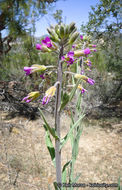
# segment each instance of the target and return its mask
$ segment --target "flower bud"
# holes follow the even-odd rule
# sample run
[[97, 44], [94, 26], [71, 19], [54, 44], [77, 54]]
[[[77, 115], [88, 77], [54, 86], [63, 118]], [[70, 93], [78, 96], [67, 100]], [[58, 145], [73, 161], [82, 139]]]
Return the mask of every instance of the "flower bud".
[[74, 56], [77, 57], [84, 56], [84, 54], [83, 50], [77, 50], [75, 51], [74, 52]]
[[32, 92], [27, 95], [27, 97], [24, 97], [22, 101], [23, 102], [29, 103], [29, 102], [33, 101], [39, 97], [40, 95], [39, 91], [34, 91], [36, 92]]
[[96, 45], [92, 44], [89, 44], [89, 48], [90, 47], [96, 48]]
[[87, 76], [79, 74], [75, 74], [75, 76], [73, 76], [77, 79], [81, 79], [86, 82], [90, 84], [90, 85], [94, 85], [95, 81], [92, 79], [87, 77]]
[[45, 96], [43, 98], [42, 103], [43, 105], [48, 103], [51, 97], [55, 95], [56, 89], [56, 88], [57, 87], [53, 86], [51, 87], [45, 92]]
[[56, 34], [53, 30], [50, 36], [51, 40], [55, 42], [60, 42], [60, 40], [57, 34]]
[[76, 27], [75, 28], [75, 23], [73, 21], [71, 24], [70, 22], [69, 29], [69, 34], [73, 32], [73, 31]]
[[46, 46], [42, 46], [41, 49], [41, 51], [45, 53], [46, 52], [52, 52], [51, 49], [47, 48]]
[[69, 37], [69, 25], [66, 25], [64, 31], [65, 37]]
[[72, 34], [69, 40], [69, 44], [73, 44], [77, 38], [78, 38], [79, 34], [80, 33], [76, 32]]
[[41, 71], [42, 73], [48, 68], [46, 66], [42, 65], [35, 64], [30, 67], [24, 67], [24, 71], [26, 72], [26, 75], [29, 75], [35, 72]]
[[36, 49], [38, 50], [42, 50], [42, 45], [40, 44], [36, 44]]
[[86, 92], [87, 90], [82, 87], [83, 86], [79, 84], [78, 87], [79, 90], [80, 88], [81, 94], [82, 94]]
[[77, 79], [81, 79], [86, 81], [86, 80], [89, 78], [84, 75], [79, 74], [75, 74], [74, 78], [75, 77]]
[[59, 32], [60, 30], [60, 36], [62, 40], [64, 37], [64, 25], [62, 23], [60, 26]]

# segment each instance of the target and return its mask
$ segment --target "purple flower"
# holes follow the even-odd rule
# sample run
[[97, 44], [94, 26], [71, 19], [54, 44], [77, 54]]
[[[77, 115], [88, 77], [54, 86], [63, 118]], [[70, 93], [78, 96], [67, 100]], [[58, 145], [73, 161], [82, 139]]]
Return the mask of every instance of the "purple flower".
[[44, 73], [45, 69], [46, 71], [46, 66], [42, 65], [35, 64], [30, 67], [24, 67], [24, 71], [26, 72], [26, 75], [32, 74], [34, 72], [38, 72], [39, 71], [43, 73]]
[[78, 87], [81, 91], [81, 94], [85, 93], [87, 90], [82, 87], [83, 86], [79, 84]]
[[65, 60], [65, 56], [62, 56], [61, 59], [63, 62]]
[[51, 97], [55, 95], [56, 89], [56, 87], [54, 86], [50, 87], [45, 93], [45, 95], [42, 100], [42, 104], [44, 105], [48, 103]]
[[96, 82], [92, 79], [87, 77], [87, 76], [79, 74], [75, 74], [74, 78], [75, 77], [77, 79], [83, 79], [81, 80], [85, 81], [91, 85], [92, 85]]
[[85, 48], [87, 49], [84, 49], [84, 54], [87, 55], [91, 53], [90, 49], [89, 48]]
[[93, 79], [89, 78], [88, 77], [87, 81], [90, 85], [94, 85], [95, 81]]
[[42, 44], [48, 47], [49, 48], [51, 48], [53, 46], [49, 37], [45, 37], [45, 38], [46, 39], [42, 40]]
[[69, 51], [71, 52], [68, 52], [67, 56], [69, 57], [73, 57], [74, 56], [74, 52], [73, 51]]
[[86, 60], [86, 62], [87, 66], [91, 67], [91, 61], [90, 60]]
[[44, 74], [40, 75], [41, 78], [44, 79], [45, 79]]
[[42, 105], [48, 104], [49, 101], [51, 96], [44, 96], [42, 100]]
[[97, 50], [95, 49], [92, 51], [97, 52]]
[[30, 96], [25, 97], [21, 100], [24, 101], [27, 103], [31, 102], [32, 101], [32, 97], [30, 100], [29, 97]]
[[95, 46], [97, 45], [92, 45], [93, 48], [97, 47]]
[[26, 73], [25, 72], [26, 76], [30, 74], [31, 74], [31, 72], [33, 68], [31, 67], [24, 67], [24, 70]]
[[68, 64], [68, 66], [72, 64], [73, 64], [74, 60], [74, 58], [72, 57], [68, 57], [68, 60], [66, 61]]
[[72, 48], [75, 48], [76, 46], [77, 45], [72, 45]]
[[38, 50], [42, 50], [42, 45], [40, 44], [36, 44], [36, 49]]
[[80, 74], [83, 75], [84, 73], [84, 69], [83, 71], [82, 69]]
[[34, 100], [40, 96], [40, 95], [39, 91], [35, 91], [37, 92], [32, 92], [27, 95], [29, 96], [24, 97], [22, 100], [22, 102], [24, 102], [28, 103]]
[[73, 58], [75, 57], [72, 56], [74, 56], [74, 52], [73, 51], [69, 51], [71, 52], [68, 52], [66, 56], [62, 56], [62, 58], [61, 59], [67, 63], [67, 66], [69, 66], [75, 62], [73, 61], [77, 60]]
[[82, 87], [81, 94], [82, 94], [86, 92], [87, 90], [83, 88]]
[[80, 35], [80, 39], [83, 40], [83, 35]]

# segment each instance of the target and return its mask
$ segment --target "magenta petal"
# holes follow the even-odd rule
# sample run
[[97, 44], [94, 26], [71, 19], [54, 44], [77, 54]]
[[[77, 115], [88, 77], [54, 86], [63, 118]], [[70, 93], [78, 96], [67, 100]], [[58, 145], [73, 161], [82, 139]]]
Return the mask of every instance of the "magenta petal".
[[42, 102], [43, 105], [48, 104], [50, 97], [44, 96]]
[[91, 63], [87, 63], [87, 66], [91, 67]]
[[32, 99], [27, 99], [26, 102], [28, 103], [32, 101]]
[[76, 46], [77, 45], [72, 45], [72, 48], [75, 48]]
[[91, 85], [94, 85], [95, 81], [93, 79], [89, 78], [88, 78], [87, 82]]
[[47, 45], [48, 48], [52, 47], [52, 44], [50, 43], [48, 44]]
[[42, 48], [41, 44], [36, 44], [36, 49], [38, 50], [42, 50]]
[[41, 41], [43, 45], [47, 45], [48, 44], [44, 41], [46, 40], [43, 40]]
[[30, 67], [24, 67], [24, 71], [26, 72], [26, 75], [32, 74], [31, 73], [32, 68]]
[[45, 39], [46, 42], [51, 42], [50, 38], [47, 36]]
[[83, 71], [82, 69], [80, 74], [83, 75], [84, 73], [84, 69]]
[[82, 94], [85, 93], [85, 89], [83, 88], [81, 91]]
[[49, 37], [46, 37], [43, 41], [42, 39], [42, 44], [47, 46], [48, 48], [52, 47], [52, 45], [51, 41]]
[[83, 35], [80, 35], [80, 39], [83, 40]]
[[40, 75], [41, 78], [44, 79], [45, 79], [44, 74]]
[[89, 48], [85, 48], [87, 49], [84, 49], [84, 54], [87, 55], [91, 53], [90, 49]]
[[21, 100], [23, 101], [26, 101], [27, 100], [29, 96], [25, 97]]
[[67, 56], [68, 55], [69, 58], [70, 56], [73, 57], [74, 56], [74, 52], [73, 51], [69, 51], [71, 52], [68, 52]]
[[65, 56], [62, 56], [61, 59], [62, 60], [64, 61], [65, 60]]
[[95, 46], [97, 45], [92, 45], [93, 48], [97, 47]]

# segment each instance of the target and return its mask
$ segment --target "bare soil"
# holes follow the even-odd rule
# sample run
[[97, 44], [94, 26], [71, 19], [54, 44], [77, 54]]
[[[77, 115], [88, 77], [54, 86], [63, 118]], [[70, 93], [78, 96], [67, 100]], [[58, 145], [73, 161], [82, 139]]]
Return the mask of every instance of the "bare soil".
[[[32, 121], [26, 118], [22, 117], [16, 117], [12, 119], [6, 119], [6, 113], [1, 111], [0, 132], [0, 190], [48, 190], [50, 185], [53, 190], [53, 183], [55, 180], [55, 169], [51, 161], [51, 159], [45, 144], [45, 131], [43, 127], [43, 121], [39, 119]], [[103, 119], [102, 121], [94, 120], [90, 120], [82, 122], [84, 127], [81, 137], [79, 147], [79, 152], [75, 167], [75, 176], [77, 173], [81, 173], [80, 177], [77, 183], [108, 183], [118, 183], [118, 179], [121, 175], [122, 167], [122, 141], [122, 121], [115, 118], [112, 120], [107, 121]], [[71, 159], [71, 146], [69, 140], [62, 152], [62, 166]], [[70, 123], [70, 118], [64, 113], [61, 120], [62, 132], [61, 136], [63, 137], [69, 129]], [[50, 114], [46, 113], [46, 117], [49, 123], [52, 127], [54, 122], [53, 118]], [[78, 189], [100, 189], [98, 188], [93, 188], [89, 187], [85, 188], [79, 187]], [[112, 188], [107, 188], [108, 189], [114, 190], [118, 188]], [[102, 190], [107, 189], [105, 188], [101, 188]]]

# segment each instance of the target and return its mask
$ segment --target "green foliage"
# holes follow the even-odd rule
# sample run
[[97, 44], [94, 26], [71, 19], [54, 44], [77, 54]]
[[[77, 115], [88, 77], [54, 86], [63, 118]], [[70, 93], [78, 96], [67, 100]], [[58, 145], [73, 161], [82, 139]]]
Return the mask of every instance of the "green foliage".
[[68, 133], [62, 140], [61, 138], [61, 143], [60, 148], [61, 150], [66, 143], [72, 134], [73, 130], [78, 126], [82, 119], [83, 119], [84, 115], [81, 115], [77, 121], [73, 124]]
[[19, 80], [23, 78], [24, 77], [23, 68], [25, 66], [29, 66], [35, 64], [40, 64], [40, 57], [38, 54], [37, 50], [35, 50], [35, 41], [30, 36], [26, 35], [27, 36], [23, 38], [19, 38], [12, 44], [12, 48], [11, 50], [8, 54], [3, 57], [0, 69], [0, 76], [1, 80]]
[[[10, 42], [15, 41], [15, 39], [26, 34], [27, 31], [33, 32], [34, 31], [32, 26], [34, 26], [35, 20], [41, 15], [43, 15], [47, 13], [47, 8], [48, 8], [50, 4], [54, 2], [54, 0], [44, 0], [46, 1], [40, 0], [36, 0], [38, 1], [32, 0], [16, 0], [12, 1], [8, 0], [1, 0], [0, 3], [0, 55], [7, 54], [10, 50], [11, 49]], [[2, 36], [2, 32], [3, 30], [6, 31], [6, 37], [3, 38]], [[7, 44], [5, 49], [5, 44]]]
[[59, 138], [56, 133], [55, 129], [50, 127], [50, 126], [47, 122], [45, 117], [42, 111], [41, 110], [40, 108], [39, 110], [41, 115], [43, 120], [44, 120], [45, 126], [50, 133], [55, 139], [59, 139]]
[[[104, 67], [106, 64], [106, 69], [110, 72], [116, 72], [120, 77], [121, 63], [122, 65], [121, 56], [121, 47], [120, 49], [121, 43], [121, 2], [118, 0], [112, 0], [114, 1], [108, 0], [100, 0], [100, 1], [94, 8], [92, 5], [91, 9], [92, 9], [90, 13], [89, 14], [89, 21], [85, 24], [87, 25], [82, 24], [81, 28], [82, 32], [86, 33], [86, 34], [90, 35], [95, 39], [99, 46], [102, 52], [101, 53], [99, 56], [101, 63], [101, 56], [102, 54], [104, 58]], [[100, 64], [99, 67], [101, 71], [101, 64]], [[98, 58], [98, 53], [97, 56], [96, 58]]]
[[57, 24], [61, 24], [62, 22], [62, 15], [63, 11], [61, 10], [56, 10], [56, 11], [53, 15], [54, 19], [56, 20]]
[[94, 65], [95, 67], [99, 72], [104, 73], [106, 70], [108, 66], [107, 67], [106, 58], [104, 55], [104, 52], [103, 51], [100, 51], [96, 52], [96, 53], [93, 58], [92, 56], [90, 59], [93, 63], [93, 67]]
[[77, 29], [74, 22], [73, 22], [69, 25], [62, 24], [60, 25], [56, 25], [55, 28], [52, 24], [51, 27], [47, 29], [48, 32], [52, 41], [56, 42], [57, 44], [61, 46], [62, 44], [65, 47], [69, 45], [72, 45], [77, 39], [79, 35], [79, 33], [75, 31], [77, 30]]
[[45, 129], [46, 133], [45, 137], [46, 145], [50, 154], [52, 161], [55, 167], [56, 167], [55, 160], [55, 150], [52, 142], [50, 136], [49, 132], [46, 126], [47, 125], [43, 125]]
[[65, 108], [64, 107], [68, 104], [67, 103], [71, 101], [74, 96], [74, 95], [79, 84], [81, 80], [79, 79], [76, 84], [73, 88], [69, 96], [67, 93], [65, 93], [62, 95], [62, 99], [61, 108], [60, 107], [61, 110]]
[[[72, 161], [68, 161], [63, 167], [62, 172], [62, 183], [66, 183], [67, 175], [67, 171], [66, 173], [67, 168], [71, 162]], [[65, 189], [64, 187], [63, 190]]]

